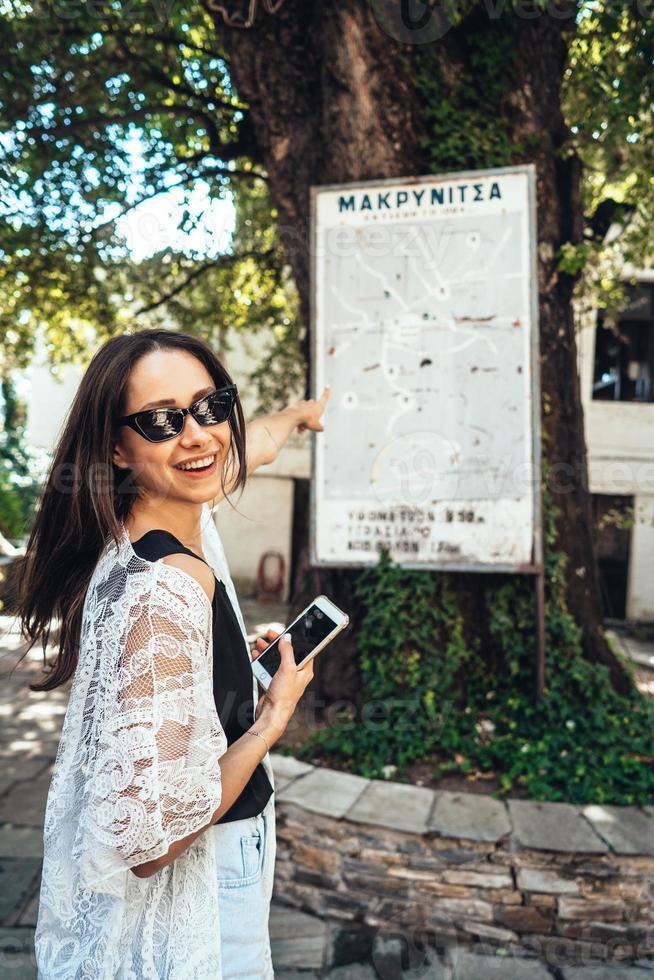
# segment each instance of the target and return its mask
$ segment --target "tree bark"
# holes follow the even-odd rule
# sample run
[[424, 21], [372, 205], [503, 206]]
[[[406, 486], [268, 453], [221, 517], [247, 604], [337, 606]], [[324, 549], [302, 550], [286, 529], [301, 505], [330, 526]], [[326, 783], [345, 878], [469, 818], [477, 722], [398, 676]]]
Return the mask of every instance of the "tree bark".
[[[260, 8], [253, 26], [247, 30], [226, 27], [220, 15], [212, 14], [239, 96], [249, 104], [254, 130], [279, 216], [279, 226], [300, 295], [308, 368], [307, 397], [313, 392], [309, 348], [309, 193], [311, 185], [428, 174], [431, 166], [424, 147], [429, 126], [407, 48], [380, 29], [374, 15], [374, 5], [354, 0], [287, 0], [274, 15]], [[541, 380], [547, 453], [552, 472], [551, 490], [560, 509], [557, 547], [569, 554], [566, 581], [568, 607], [583, 632], [584, 654], [590, 661], [607, 665], [614, 687], [625, 693], [632, 683], [608, 646], [602, 632], [600, 590], [592, 537], [592, 521], [572, 307], [573, 278], [557, 272], [555, 254], [562, 242], [582, 240], [579, 158], [559, 153], [569, 135], [561, 111], [560, 89], [567, 56], [567, 23], [543, 13], [530, 21], [511, 13], [515, 35], [515, 84], [496, 108], [515, 146], [530, 138], [530, 152], [514, 156], [512, 163], [534, 162], [537, 169], [538, 263]], [[354, 644], [359, 612], [351, 607], [355, 570], [310, 569], [308, 557], [308, 504], [305, 492], [294, 516], [305, 541], [295, 564], [293, 612], [297, 612], [321, 590], [350, 611], [354, 623], [332, 652], [316, 659], [314, 687], [317, 696], [328, 702], [358, 693]], [[468, 58], [469, 32], [488, 30], [488, 15], [477, 11], [431, 44], [444, 96], [467, 75], [474, 85], [484, 85], [482, 70]], [[467, 606], [479, 604], [479, 594], [496, 583], [496, 575], [459, 576]], [[466, 170], [471, 162], [462, 158], [455, 169]]]

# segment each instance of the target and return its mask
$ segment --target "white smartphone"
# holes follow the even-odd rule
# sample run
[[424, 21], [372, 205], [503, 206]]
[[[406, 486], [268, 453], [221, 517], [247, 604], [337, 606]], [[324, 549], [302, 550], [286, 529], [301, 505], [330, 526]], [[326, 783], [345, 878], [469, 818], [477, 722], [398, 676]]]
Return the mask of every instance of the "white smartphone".
[[341, 610], [323, 594], [315, 598], [290, 625], [283, 630], [279, 637], [271, 642], [264, 652], [251, 662], [252, 669], [262, 687], [267, 690], [281, 662], [281, 655], [279, 649], [279, 640], [284, 633], [290, 633], [296, 665], [299, 669], [311, 660], [349, 624], [349, 616]]

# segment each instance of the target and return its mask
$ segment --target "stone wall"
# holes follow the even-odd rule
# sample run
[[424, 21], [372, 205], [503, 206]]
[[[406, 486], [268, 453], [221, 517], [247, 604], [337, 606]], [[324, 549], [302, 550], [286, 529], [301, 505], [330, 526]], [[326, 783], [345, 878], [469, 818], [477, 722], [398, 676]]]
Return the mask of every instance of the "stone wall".
[[423, 939], [437, 946], [486, 943], [493, 947], [534, 951], [542, 958], [559, 961], [637, 960], [654, 954], [654, 811], [650, 808], [597, 806], [589, 807], [515, 800], [499, 801], [478, 794], [440, 792], [406, 784], [372, 780], [300, 762], [288, 756], [273, 754], [277, 823], [276, 899], [316, 914], [402, 936], [411, 944]]

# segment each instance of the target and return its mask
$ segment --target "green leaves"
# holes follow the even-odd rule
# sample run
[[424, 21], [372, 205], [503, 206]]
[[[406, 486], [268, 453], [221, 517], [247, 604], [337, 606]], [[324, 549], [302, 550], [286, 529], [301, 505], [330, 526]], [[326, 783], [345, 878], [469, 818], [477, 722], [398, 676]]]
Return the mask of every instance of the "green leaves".
[[499, 108], [508, 97], [515, 85], [515, 53], [514, 36], [515, 18], [511, 15], [491, 21], [480, 7], [466, 17], [470, 28], [460, 35], [469, 70], [452, 72], [457, 76], [456, 82], [443, 77], [438, 45], [416, 45], [412, 53], [417, 85], [421, 95], [426, 133], [422, 139], [422, 146], [426, 150], [431, 172], [485, 168], [510, 165], [521, 150], [512, 140]]
[[559, 249], [556, 255], [559, 270], [574, 277], [583, 270], [588, 261], [592, 251], [592, 246], [586, 242], [575, 244], [566, 241]]
[[4, 536], [17, 542], [24, 537], [38, 496], [40, 471], [39, 460], [25, 445], [26, 408], [16, 393], [15, 387], [10, 378], [0, 379], [0, 477], [0, 531]]
[[[10, 55], [0, 73], [0, 176], [6, 188], [0, 207], [0, 358], [6, 367], [26, 367], [40, 329], [50, 362], [83, 361], [113, 332], [163, 324], [195, 332], [226, 350], [228, 329], [268, 333], [266, 370], [252, 379], [262, 412], [302, 389], [304, 367], [299, 352], [296, 293], [279, 243], [265, 178], [257, 169], [257, 152], [247, 111], [234, 91], [213, 22], [201, 6], [181, 3], [167, 10], [155, 3], [140, 1], [105, 6], [13, 5], [0, 20], [0, 42]], [[157, 195], [174, 186], [179, 197], [179, 229], [188, 234], [211, 217], [211, 204], [230, 196], [236, 207], [236, 226], [231, 235], [216, 229], [216, 248], [199, 252], [179, 245], [158, 228]], [[149, 259], [135, 261], [116, 221], [122, 215], [132, 216], [139, 204], [139, 234], [154, 239]], [[198, 185], [206, 190], [206, 207], [190, 201]]]
[[[582, 201], [587, 221], [586, 236], [593, 236], [592, 251], [587, 254], [587, 278], [581, 288], [596, 295], [598, 305], [612, 312], [624, 306], [624, 294], [619, 285], [620, 276], [627, 264], [637, 269], [645, 267], [654, 255], [654, 240], [651, 234], [651, 223], [654, 210], [654, 183], [651, 178], [654, 161], [654, 70], [654, 22], [646, 8], [638, 4], [614, 4], [607, 0], [582, 4], [569, 48], [569, 62], [562, 91], [563, 108], [570, 131], [570, 144], [583, 163]], [[603, 241], [610, 225], [623, 231], [613, 242]], [[571, 256], [562, 255], [564, 262]]]

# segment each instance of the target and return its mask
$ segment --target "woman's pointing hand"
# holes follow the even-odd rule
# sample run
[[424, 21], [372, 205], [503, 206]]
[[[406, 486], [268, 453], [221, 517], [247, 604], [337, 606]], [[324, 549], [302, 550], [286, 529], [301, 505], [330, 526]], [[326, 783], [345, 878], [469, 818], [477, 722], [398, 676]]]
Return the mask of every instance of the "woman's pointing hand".
[[322, 394], [319, 399], [315, 400], [311, 399], [298, 402], [294, 406], [298, 411], [300, 419], [297, 429], [298, 432], [302, 432], [308, 429], [315, 431], [324, 431], [324, 427], [320, 420], [326, 407], [327, 402], [331, 392], [329, 386], [325, 386]]

